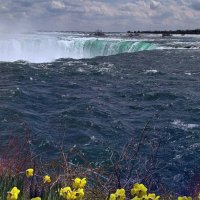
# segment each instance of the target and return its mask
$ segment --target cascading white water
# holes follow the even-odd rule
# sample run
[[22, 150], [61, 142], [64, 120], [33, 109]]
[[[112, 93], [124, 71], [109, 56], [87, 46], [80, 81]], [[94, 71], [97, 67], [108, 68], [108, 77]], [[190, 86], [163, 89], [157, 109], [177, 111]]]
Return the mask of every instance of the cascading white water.
[[23, 60], [36, 63], [43, 62], [50, 62], [56, 59], [61, 58], [72, 58], [76, 59], [85, 58], [89, 58], [97, 56], [104, 56], [127, 52], [133, 52], [137, 51], [154, 49], [157, 47], [154, 44], [140, 41], [131, 41], [115, 39], [103, 39], [78, 37], [65, 36], [67, 37], [54, 36], [48, 35], [28, 34], [26, 35], [22, 35], [5, 37], [2, 39], [0, 39], [0, 61], [10, 61]]

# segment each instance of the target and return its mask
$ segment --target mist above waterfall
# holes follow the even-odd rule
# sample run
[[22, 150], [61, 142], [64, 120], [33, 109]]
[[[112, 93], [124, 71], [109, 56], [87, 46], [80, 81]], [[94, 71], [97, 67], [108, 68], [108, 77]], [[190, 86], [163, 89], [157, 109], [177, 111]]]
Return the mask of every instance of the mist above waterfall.
[[76, 59], [87, 58], [91, 58], [97, 56], [105, 56], [128, 52], [132, 52], [144, 50], [149, 50], [157, 48], [155, 44], [136, 40], [115, 39], [111, 38], [103, 38], [99, 39], [95, 38], [89, 38], [81, 36], [67, 35], [48, 33], [36, 33], [34, 34], [3, 34], [0, 38], [0, 61], [11, 61], [22, 60], [36, 63], [43, 62], [50, 62], [56, 59], [63, 58], [72, 58]]

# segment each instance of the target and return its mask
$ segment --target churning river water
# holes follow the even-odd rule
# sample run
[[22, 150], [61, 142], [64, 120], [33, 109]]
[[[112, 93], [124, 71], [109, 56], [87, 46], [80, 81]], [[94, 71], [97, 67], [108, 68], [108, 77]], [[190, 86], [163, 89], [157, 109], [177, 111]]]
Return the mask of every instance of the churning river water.
[[148, 142], [157, 138], [161, 143], [157, 158], [163, 168], [159, 172], [163, 182], [170, 186], [183, 188], [190, 184], [193, 178], [199, 174], [200, 150], [200, 37], [184, 36], [165, 38], [151, 36], [132, 39], [117, 37], [113, 35], [103, 38], [86, 37], [82, 34], [68, 33], [38, 33], [32, 34], [2, 36], [0, 40], [0, 131], [1, 144], [5, 144], [13, 135], [23, 137], [25, 130], [24, 126], [28, 129], [32, 139], [32, 150], [42, 154], [49, 160], [58, 154], [57, 147], [61, 142], [66, 149], [76, 145], [86, 156], [89, 160], [97, 165], [110, 158], [109, 149], [120, 150], [132, 137], [138, 138], [147, 121], [151, 121], [145, 136]]

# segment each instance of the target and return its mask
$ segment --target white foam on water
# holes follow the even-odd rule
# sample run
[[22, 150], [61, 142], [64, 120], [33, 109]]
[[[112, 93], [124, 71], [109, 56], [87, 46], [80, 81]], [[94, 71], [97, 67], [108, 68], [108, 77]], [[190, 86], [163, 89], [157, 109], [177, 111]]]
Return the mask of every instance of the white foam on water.
[[143, 73], [148, 74], [154, 74], [158, 73], [158, 70], [154, 69], [150, 69], [152, 70], [147, 70]]
[[84, 73], [85, 71], [85, 69], [84, 69], [80, 67], [80, 69], [79, 67], [77, 71], [81, 73]]
[[185, 72], [185, 75], [187, 75], [191, 76], [193, 74], [190, 72]]
[[175, 127], [180, 129], [185, 130], [197, 128], [200, 126], [197, 124], [187, 124], [183, 122], [182, 121], [177, 119], [178, 120], [174, 120], [171, 124]]

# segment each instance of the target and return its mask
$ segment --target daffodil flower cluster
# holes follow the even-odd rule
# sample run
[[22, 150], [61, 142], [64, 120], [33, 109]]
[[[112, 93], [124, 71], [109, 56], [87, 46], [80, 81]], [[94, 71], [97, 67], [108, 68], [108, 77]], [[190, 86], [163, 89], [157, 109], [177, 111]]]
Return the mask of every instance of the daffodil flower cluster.
[[145, 196], [146, 194], [147, 196], [147, 188], [142, 184], [135, 183], [133, 186], [133, 188], [131, 190], [131, 194], [133, 197], [137, 197], [140, 198]]
[[[153, 193], [147, 194], [147, 189], [143, 184], [139, 184], [137, 183], [135, 184], [134, 184], [132, 189], [131, 190], [132, 200], [159, 200], [160, 196], [157, 196]], [[111, 194], [109, 200], [125, 200], [126, 198], [125, 190], [123, 189], [117, 189], [115, 193]]]
[[[133, 187], [130, 192], [131, 192], [132, 198], [131, 200], [159, 200], [160, 198], [160, 196], [158, 196], [154, 193], [147, 193], [147, 189], [148, 190], [143, 184], [135, 183], [133, 186]], [[115, 193], [110, 194], [109, 200], [125, 200], [126, 198], [126, 193], [124, 189], [117, 189]], [[192, 197], [191, 197], [181, 196], [183, 197], [178, 197], [178, 200], [192, 200]], [[200, 200], [200, 192], [197, 198], [199, 200]]]
[[[146, 186], [142, 184], [136, 183], [135, 183], [129, 193], [126, 197], [126, 192], [124, 188], [118, 189], [114, 193], [110, 194], [109, 198], [107, 199], [112, 200], [129, 200], [127, 199], [136, 200], [160, 200], [160, 196], [158, 196], [154, 193], [149, 193], [147, 192], [148, 190]], [[58, 191], [61, 198], [67, 200], [83, 200], [85, 193], [84, 189], [87, 183], [86, 178], [75, 178], [72, 184], [72, 187], [68, 186], [64, 187], [59, 190]], [[20, 190], [15, 186], [11, 190], [7, 192], [7, 196], [6, 200], [18, 200], [19, 194], [20, 194]], [[25, 173], [27, 178], [31, 178], [31, 177], [35, 176], [34, 169], [30, 168], [25, 171]], [[45, 175], [44, 177], [43, 175], [43, 184], [47, 184], [51, 183], [51, 178], [49, 175]], [[183, 196], [179, 196], [176, 200], [192, 200], [192, 197]], [[38, 196], [35, 197], [30, 199], [33, 200], [42, 200], [42, 198]], [[200, 192], [198, 196], [196, 199], [200, 200]], [[130, 194], [131, 198], [127, 198]]]
[[61, 188], [59, 191], [60, 196], [67, 200], [82, 200], [84, 196], [84, 188], [86, 184], [86, 178], [80, 179], [81, 178], [76, 178], [73, 183], [73, 190], [72, 188], [68, 186], [68, 187]]
[[124, 200], [126, 197], [125, 190], [123, 189], [117, 189], [116, 192], [111, 194], [109, 200]]
[[[13, 187], [8, 193], [7, 191], [7, 200], [17, 200], [19, 195], [20, 191], [17, 187]], [[27, 178], [33, 177], [34, 175], [34, 169], [30, 168], [26, 170], [25, 173]], [[46, 175], [43, 178], [43, 182], [46, 183], [51, 183], [51, 179], [50, 176]], [[41, 200], [41, 197], [35, 197], [30, 200]]]
[[151, 193], [147, 194], [147, 190], [149, 190], [142, 184], [136, 183], [132, 186], [134, 187], [131, 189], [132, 200], [159, 200], [160, 198], [160, 196], [156, 196], [156, 194], [155, 193]]
[[[34, 169], [30, 168], [26, 170], [26, 177], [29, 178], [33, 176], [34, 176]], [[46, 183], [51, 183], [51, 179], [50, 176], [46, 175], [44, 176], [43, 177], [43, 182]]]

